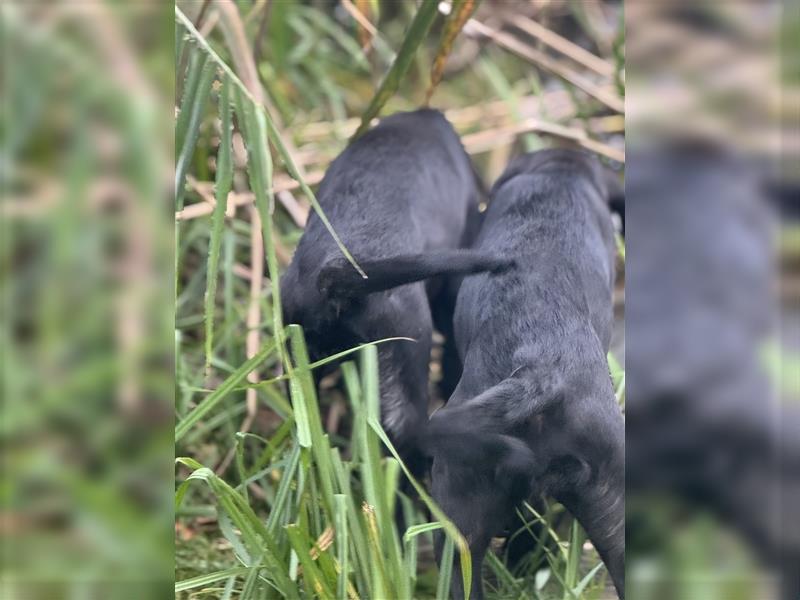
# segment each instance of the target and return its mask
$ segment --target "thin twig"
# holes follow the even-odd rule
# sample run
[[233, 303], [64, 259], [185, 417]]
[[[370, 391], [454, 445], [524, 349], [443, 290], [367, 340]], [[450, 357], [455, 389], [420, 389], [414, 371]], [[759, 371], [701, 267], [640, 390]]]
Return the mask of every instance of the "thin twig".
[[508, 24], [521, 30], [582, 65], [602, 76], [610, 77], [614, 76], [615, 68], [611, 63], [595, 55], [553, 31], [543, 26], [539, 23], [522, 15], [517, 15], [512, 19], [507, 19]]
[[272, 2], [268, 0], [265, 4], [254, 44], [253, 54], [256, 65], [260, 63], [262, 56], [263, 41], [266, 36], [272, 8]]
[[295, 223], [299, 227], [304, 228], [307, 221], [310, 210], [308, 206], [299, 202], [289, 190], [284, 190], [275, 194], [279, 201], [284, 207]]
[[[620, 162], [625, 162], [624, 152], [589, 137], [583, 129], [572, 128], [535, 118], [527, 118], [518, 123], [487, 129], [463, 136], [462, 141], [468, 153], [477, 154], [512, 143], [518, 135], [531, 132], [542, 133], [574, 141], [586, 149]], [[197, 192], [206, 201], [189, 205], [175, 214], [176, 220], [188, 220], [212, 214], [214, 202], [209, 189], [204, 189], [208, 184], [190, 181], [189, 186]], [[302, 214], [309, 214], [307, 209], [295, 206], [281, 193], [299, 188], [298, 182], [286, 177], [275, 177], [273, 192], [299, 227], [304, 227], [305, 221]], [[231, 192], [228, 198], [228, 208], [232, 210], [239, 206], [250, 205], [254, 202], [254, 194], [250, 192], [238, 193]], [[611, 117], [605, 117], [589, 122], [597, 124], [597, 130], [610, 132], [622, 130], [623, 124]], [[324, 171], [320, 170], [309, 173], [305, 180], [310, 186], [320, 182], [324, 175]], [[314, 155], [314, 162], [327, 162], [331, 157], [321, 156], [317, 151]], [[351, 125], [357, 126], [357, 118]]]
[[[260, 305], [264, 267], [264, 249], [261, 222], [259, 214], [254, 205], [250, 207], [251, 229], [250, 301], [248, 309], [246, 324], [247, 328], [246, 347], [246, 356], [249, 360], [258, 353], [260, 345], [259, 325], [261, 320]], [[246, 401], [247, 413], [240, 429], [243, 432], [249, 431], [257, 411], [257, 390], [249, 387], [246, 393]], [[249, 383], [258, 383], [259, 379], [257, 368], [248, 374], [247, 379]]]
[[372, 45], [373, 39], [378, 36], [378, 30], [360, 10], [349, 0], [341, 0], [342, 6], [358, 24], [364, 30], [369, 33], [370, 38], [366, 44], [362, 44], [362, 49], [366, 52]]
[[[188, 220], [208, 215], [213, 212], [213, 204], [209, 202], [194, 203], [175, 213], [175, 220]], [[228, 197], [228, 209], [253, 204], [254, 200], [254, 194], [250, 192], [237, 193], [231, 192]], [[300, 186], [298, 182], [286, 176], [279, 176], [274, 179], [272, 191], [273, 194], [279, 194], [280, 192], [298, 189]], [[306, 177], [306, 181], [308, 185], [315, 185], [320, 182], [324, 175], [324, 171], [316, 171], [308, 173]]]
[[206, 13], [211, 2], [211, 0], [204, 0], [194, 25], [197, 29], [201, 29]]
[[556, 61], [546, 54], [522, 42], [514, 36], [490, 27], [474, 19], [470, 19], [465, 28], [466, 33], [472, 32], [490, 39], [502, 47], [525, 59], [530, 61], [571, 83], [613, 110], [620, 113], [624, 113], [624, 101], [615, 94], [606, 91], [572, 70]]
[[[484, 127], [491, 121], [505, 122], [511, 114], [511, 109], [505, 100], [495, 100], [464, 107], [448, 109], [443, 112], [457, 130], [466, 130], [476, 125]], [[540, 95], [530, 95], [520, 98], [517, 102], [517, 111], [524, 116], [535, 116], [546, 112], [551, 120], [565, 119], [573, 115], [575, 111], [571, 98], [566, 90], [560, 89]], [[350, 136], [360, 122], [360, 118], [351, 118], [336, 124], [329, 121], [314, 122], [298, 126], [296, 133], [299, 139], [307, 141], [328, 139], [333, 134], [335, 127], [339, 127], [342, 132]], [[611, 86], [604, 89], [612, 90]]]
[[512, 143], [517, 136], [523, 133], [533, 132], [542, 133], [573, 141], [587, 149], [617, 161], [625, 162], [624, 152], [588, 137], [583, 129], [572, 128], [531, 118], [510, 126], [482, 131], [474, 134], [463, 136], [462, 142], [468, 153], [475, 154], [487, 151], [498, 146]]

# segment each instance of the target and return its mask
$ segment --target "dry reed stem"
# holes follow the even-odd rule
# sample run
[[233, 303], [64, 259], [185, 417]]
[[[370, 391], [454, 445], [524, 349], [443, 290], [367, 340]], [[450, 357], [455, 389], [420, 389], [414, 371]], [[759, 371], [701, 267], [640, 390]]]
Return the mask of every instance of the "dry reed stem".
[[[446, 117], [456, 129], [462, 131], [476, 125], [484, 125], [490, 120], [505, 121], [511, 116], [511, 110], [506, 100], [497, 100], [465, 107], [443, 110]], [[541, 99], [534, 95], [524, 96], [518, 100], [517, 111], [524, 116], [534, 116], [540, 114], [543, 108], [553, 120], [569, 117], [575, 113], [571, 97], [564, 89], [543, 94]], [[334, 127], [339, 127], [343, 135], [351, 135], [360, 123], [360, 118], [351, 118], [333, 125], [330, 121], [315, 122], [298, 126], [297, 131], [298, 138], [308, 141], [325, 140], [334, 135]]]
[[306, 204], [301, 204], [289, 190], [282, 190], [275, 195], [298, 227], [304, 228], [308, 218], [310, 210], [310, 207]]
[[[260, 82], [256, 64], [245, 32], [245, 28], [237, 6], [232, 0], [217, 0], [216, 5], [222, 17], [221, 26], [234, 63], [235, 70], [242, 82], [256, 101], [266, 108], [272, 120], [279, 132], [283, 133], [283, 124], [280, 119], [280, 114], [274, 107]], [[291, 156], [295, 155], [296, 149], [290, 137], [281, 135], [284, 145]], [[305, 173], [302, 165], [295, 163], [301, 177], [305, 178]]]
[[371, 46], [373, 41], [379, 34], [378, 30], [362, 12], [349, 0], [342, 0], [341, 2], [342, 6], [358, 24], [362, 28], [370, 35], [369, 41], [365, 44], [362, 43], [362, 50], [366, 51]]
[[511, 19], [507, 19], [507, 23], [525, 32], [578, 63], [604, 77], [613, 77], [616, 69], [611, 63], [595, 55], [537, 22], [521, 14]]
[[[175, 216], [176, 220], [188, 220], [204, 216], [209, 215], [213, 212], [214, 204], [206, 201], [189, 205], [180, 211], [176, 212]], [[234, 208], [253, 204], [255, 195], [251, 192], [231, 192], [228, 197], [228, 208]], [[278, 194], [283, 191], [293, 190], [299, 188], [299, 183], [287, 176], [278, 175], [274, 178], [274, 182], [272, 190], [272, 194]], [[324, 171], [315, 171], [307, 174], [305, 180], [308, 185], [314, 185], [320, 182], [324, 175]], [[201, 183], [197, 185], [205, 185]], [[278, 198], [280, 202], [280, 196]]]
[[469, 20], [465, 29], [468, 34], [472, 32], [490, 39], [502, 47], [523, 58], [532, 62], [571, 83], [613, 110], [620, 113], [624, 113], [624, 102], [616, 94], [608, 92], [574, 71], [556, 61], [543, 52], [524, 43], [514, 36], [490, 27], [474, 19]]
[[[260, 309], [260, 302], [264, 271], [264, 246], [260, 216], [254, 205], [250, 206], [251, 229], [250, 302], [248, 307], [247, 320], [246, 356], [248, 360], [258, 353], [260, 345], [259, 325], [261, 320]], [[257, 411], [257, 391], [253, 388], [247, 388], [246, 401], [247, 413], [240, 430], [244, 432], [249, 430]], [[251, 383], [258, 383], [259, 379], [257, 369], [253, 369], [247, 376], [247, 380]]]
[[[533, 132], [546, 134], [574, 141], [586, 149], [616, 161], [625, 162], [625, 156], [623, 151], [590, 138], [583, 129], [568, 127], [535, 118], [527, 118], [520, 122], [484, 130], [473, 134], [467, 134], [462, 137], [462, 143], [469, 154], [477, 154], [491, 150], [500, 146], [513, 143], [518, 135]], [[303, 228], [308, 214], [308, 209], [281, 193], [299, 188], [296, 181], [284, 176], [277, 176], [272, 191], [298, 226]], [[196, 190], [205, 201], [187, 206], [175, 215], [176, 220], [188, 220], [208, 215], [213, 212], [214, 202], [202, 183], [190, 182], [190, 188]], [[232, 210], [237, 206], [252, 205], [255, 196], [252, 192], [231, 193], [228, 198], [228, 207]], [[604, 120], [595, 121], [599, 130], [620, 131], [621, 124], [618, 120]], [[303, 152], [308, 160], [317, 163], [327, 162], [333, 157], [327, 157], [318, 150]], [[305, 180], [310, 186], [320, 182], [324, 174], [324, 170], [318, 170], [309, 173]]]
[[510, 126], [487, 130], [468, 135], [462, 137], [462, 143], [470, 154], [476, 154], [490, 150], [498, 146], [511, 143], [519, 134], [533, 132], [542, 133], [573, 141], [589, 150], [620, 162], [625, 160], [624, 152], [601, 142], [590, 139], [582, 129], [571, 128], [533, 118], [530, 118]]

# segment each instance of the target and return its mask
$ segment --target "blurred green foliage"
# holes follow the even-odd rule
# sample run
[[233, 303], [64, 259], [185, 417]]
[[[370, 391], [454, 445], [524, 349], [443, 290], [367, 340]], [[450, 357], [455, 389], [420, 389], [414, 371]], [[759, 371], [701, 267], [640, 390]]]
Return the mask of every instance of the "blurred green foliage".
[[4, 94], [2, 161], [2, 353], [3, 415], [0, 427], [2, 438], [2, 565], [0, 595], [4, 598], [167, 597], [172, 577], [172, 513], [167, 484], [171, 473], [172, 369], [171, 348], [162, 342], [172, 336], [171, 292], [161, 284], [169, 278], [172, 224], [164, 202], [169, 195], [171, 107], [171, 14], [156, 5], [87, 5], [83, 12], [64, 4], [2, 3]]

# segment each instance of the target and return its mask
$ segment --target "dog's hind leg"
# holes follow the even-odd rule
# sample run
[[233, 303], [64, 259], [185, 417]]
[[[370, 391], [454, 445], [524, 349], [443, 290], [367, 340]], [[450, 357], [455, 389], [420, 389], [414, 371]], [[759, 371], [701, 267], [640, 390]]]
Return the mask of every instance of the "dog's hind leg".
[[444, 338], [441, 360], [441, 379], [438, 384], [439, 392], [445, 401], [452, 395], [461, 377], [463, 367], [457, 349], [453, 319], [458, 291], [462, 277], [447, 277], [432, 302], [433, 317], [436, 328]]

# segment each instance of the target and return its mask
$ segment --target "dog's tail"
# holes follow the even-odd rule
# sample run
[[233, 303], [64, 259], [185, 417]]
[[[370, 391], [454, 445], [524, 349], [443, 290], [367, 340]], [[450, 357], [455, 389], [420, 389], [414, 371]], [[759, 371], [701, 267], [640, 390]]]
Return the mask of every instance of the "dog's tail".
[[424, 280], [435, 276], [452, 275], [465, 275], [488, 271], [501, 271], [513, 265], [513, 260], [466, 249], [441, 250], [418, 254], [402, 255], [379, 259], [358, 259], [358, 263], [367, 275], [367, 278], [361, 277], [345, 259], [332, 261], [322, 267], [317, 280], [318, 289], [324, 296], [341, 300], [357, 298], [369, 294], [388, 290], [399, 286]]

